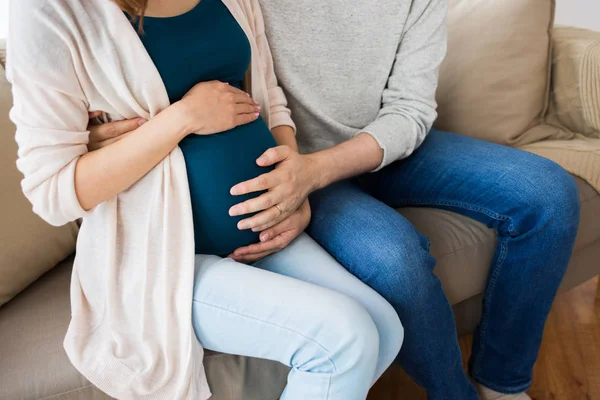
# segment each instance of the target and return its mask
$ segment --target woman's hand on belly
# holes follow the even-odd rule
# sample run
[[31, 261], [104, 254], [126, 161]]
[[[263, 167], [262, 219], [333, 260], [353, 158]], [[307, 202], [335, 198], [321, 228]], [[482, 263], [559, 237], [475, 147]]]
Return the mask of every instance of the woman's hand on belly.
[[286, 219], [300, 207], [315, 188], [317, 183], [312, 168], [310, 155], [301, 155], [296, 151], [287, 146], [280, 146], [267, 150], [257, 161], [258, 166], [267, 166], [276, 165], [274, 170], [251, 180], [235, 185], [231, 190], [232, 195], [244, 195], [250, 193], [267, 191], [262, 195], [231, 207], [229, 212], [231, 216], [239, 216], [257, 212], [259, 213], [238, 223], [238, 229], [251, 229], [256, 232], [263, 231]]
[[256, 120], [259, 116], [260, 108], [257, 102], [250, 97], [248, 93], [222, 82], [215, 81], [197, 83], [179, 102], [184, 110], [185, 125], [189, 127], [189, 131], [201, 135], [208, 135], [223, 132]]
[[[187, 120], [178, 122], [185, 123], [187, 127], [186, 131], [204, 135], [219, 133], [256, 120], [259, 116], [260, 108], [256, 102], [245, 92], [221, 82], [215, 81], [200, 83], [193, 87], [178, 104]], [[112, 144], [125, 137], [148, 120], [137, 118], [112, 122], [100, 123], [95, 119], [102, 115], [103, 111], [94, 111], [89, 114], [90, 123], [87, 128], [90, 132], [88, 148], [89, 151], [97, 150]]]

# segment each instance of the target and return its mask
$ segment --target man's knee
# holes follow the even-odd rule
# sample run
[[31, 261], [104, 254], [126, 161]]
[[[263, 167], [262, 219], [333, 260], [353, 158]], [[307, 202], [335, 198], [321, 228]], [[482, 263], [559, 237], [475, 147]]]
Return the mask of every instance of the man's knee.
[[521, 235], [530, 230], [537, 230], [543, 227], [547, 229], [557, 229], [561, 234], [572, 236], [576, 234], [579, 223], [580, 202], [578, 188], [574, 178], [565, 170], [553, 161], [534, 155], [535, 161], [526, 171], [521, 171], [520, 183], [514, 191], [516, 205], [522, 209], [523, 215], [517, 229]]

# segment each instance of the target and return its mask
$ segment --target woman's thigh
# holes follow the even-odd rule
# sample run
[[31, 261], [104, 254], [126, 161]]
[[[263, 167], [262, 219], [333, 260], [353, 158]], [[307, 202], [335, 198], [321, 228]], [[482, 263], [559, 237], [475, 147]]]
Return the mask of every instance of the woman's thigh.
[[[313, 284], [236, 262], [230, 259], [213, 256], [197, 255], [193, 305], [193, 327], [200, 342], [205, 348], [220, 352], [273, 360], [301, 369], [304, 362], [312, 362], [316, 359], [329, 360], [336, 357], [340, 351], [340, 342], [356, 340], [356, 323], [365, 326], [366, 337], [371, 337], [375, 327], [368, 313], [357, 302], [339, 293]], [[326, 361], [320, 368], [327, 368]], [[373, 340], [377, 341], [377, 331]]]
[[285, 249], [255, 263], [255, 267], [323, 287], [345, 295], [354, 299], [366, 309], [375, 323], [378, 330], [380, 346], [379, 357], [375, 380], [379, 378], [396, 357], [402, 344], [404, 331], [396, 312], [390, 304], [380, 295], [349, 272], [307, 234], [303, 233]]

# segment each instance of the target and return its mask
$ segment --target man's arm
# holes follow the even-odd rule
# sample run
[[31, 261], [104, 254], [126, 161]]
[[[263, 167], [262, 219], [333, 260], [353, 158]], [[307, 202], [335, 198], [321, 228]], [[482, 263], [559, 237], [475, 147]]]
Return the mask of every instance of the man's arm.
[[[238, 195], [264, 190], [269, 192], [232, 208], [232, 215], [241, 215], [264, 210], [276, 204], [283, 210], [284, 215], [295, 210], [311, 192], [339, 180], [382, 168], [394, 161], [408, 157], [423, 141], [437, 116], [435, 95], [437, 88], [440, 66], [446, 54], [447, 40], [447, 0], [415, 0], [406, 22], [404, 31], [386, 87], [382, 95], [382, 107], [375, 120], [358, 132], [354, 138], [329, 149], [312, 154], [299, 156], [283, 149], [271, 149], [258, 159], [258, 163], [263, 166], [281, 163], [287, 164], [289, 172], [285, 181], [284, 174], [274, 172], [235, 186], [231, 194]], [[266, 214], [260, 213], [246, 221], [243, 225], [252, 228], [269, 226], [265, 222]], [[273, 190], [278, 186], [285, 186], [285, 190]]]
[[365, 133], [361, 133], [353, 138], [331, 148], [305, 156], [309, 159], [309, 174], [313, 177], [311, 192], [325, 187], [337, 181], [345, 179], [365, 173], [374, 170], [382, 163], [384, 155], [384, 151], [373, 136]]
[[447, 0], [416, 1], [407, 20], [403, 37], [398, 49], [393, 68], [382, 96], [382, 107], [376, 119], [353, 138], [337, 146], [311, 155], [315, 171], [315, 189], [325, 187], [334, 182], [381, 168], [397, 160], [408, 157], [423, 141], [437, 117], [435, 95], [437, 89], [440, 66], [446, 54], [447, 40]]

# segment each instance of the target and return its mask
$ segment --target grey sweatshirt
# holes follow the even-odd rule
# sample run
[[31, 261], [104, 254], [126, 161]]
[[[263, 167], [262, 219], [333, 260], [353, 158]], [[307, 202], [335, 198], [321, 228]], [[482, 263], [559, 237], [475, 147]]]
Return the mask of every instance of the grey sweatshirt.
[[266, 24], [266, 31], [273, 55], [277, 77], [287, 96], [293, 119], [297, 125], [297, 138], [301, 152], [313, 152], [333, 146], [362, 132], [371, 133], [384, 151], [384, 158], [380, 168], [396, 160], [407, 157], [421, 144], [437, 116], [435, 98], [439, 69], [446, 52], [447, 32], [446, 22], [447, 0], [322, 0], [260, 0]]

